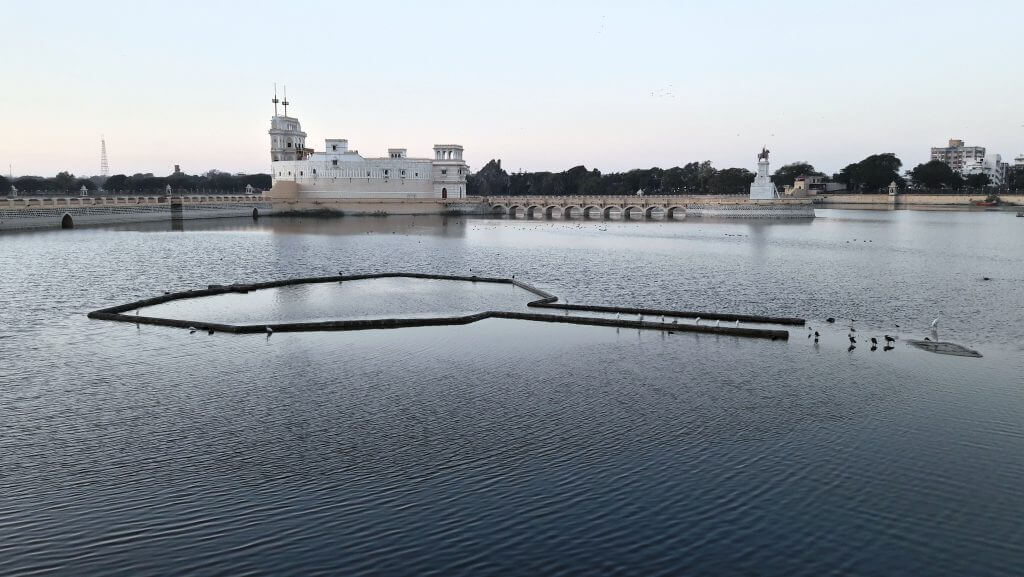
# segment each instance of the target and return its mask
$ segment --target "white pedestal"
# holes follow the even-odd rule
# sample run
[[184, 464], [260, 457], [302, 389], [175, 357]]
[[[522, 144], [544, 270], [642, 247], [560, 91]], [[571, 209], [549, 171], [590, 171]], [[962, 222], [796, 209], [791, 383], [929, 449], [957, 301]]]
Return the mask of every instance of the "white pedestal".
[[771, 181], [769, 173], [769, 162], [765, 158], [758, 161], [758, 172], [750, 189], [750, 199], [773, 199], [777, 197], [775, 185]]

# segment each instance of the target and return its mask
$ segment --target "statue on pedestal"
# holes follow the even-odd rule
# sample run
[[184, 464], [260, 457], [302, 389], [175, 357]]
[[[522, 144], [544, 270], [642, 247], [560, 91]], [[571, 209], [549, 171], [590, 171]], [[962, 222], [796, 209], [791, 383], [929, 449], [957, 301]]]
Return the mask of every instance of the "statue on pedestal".
[[769, 158], [770, 151], [765, 147], [762, 147], [762, 151], [758, 155], [758, 169], [754, 181], [751, 185], [750, 194], [750, 199], [767, 200], [777, 198], [777, 192], [775, 186], [770, 177]]

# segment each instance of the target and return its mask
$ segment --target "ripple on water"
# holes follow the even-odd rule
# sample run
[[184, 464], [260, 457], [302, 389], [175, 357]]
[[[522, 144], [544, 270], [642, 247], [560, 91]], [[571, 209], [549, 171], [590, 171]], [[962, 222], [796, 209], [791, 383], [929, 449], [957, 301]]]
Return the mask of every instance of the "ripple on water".
[[[1020, 345], [1024, 270], [1020, 254], [1003, 250], [1023, 233], [986, 214], [826, 212], [812, 224], [787, 226], [741, 223], [614, 223], [571, 230], [561, 223], [396, 219], [206, 224], [199, 231], [93, 230], [7, 235], [0, 256], [0, 328], [0, 550], [0, 574], [515, 574], [1012, 575], [1024, 562], [1019, 477], [1024, 474]], [[464, 274], [470, 270], [497, 276], [516, 275], [575, 303], [620, 304], [634, 301], [656, 306], [806, 316], [824, 334], [817, 348], [796, 331], [788, 343], [490, 320], [463, 327], [264, 336], [209, 335], [86, 320], [80, 312], [175, 290], [248, 280], [392, 270]], [[941, 358], [897, 344], [893, 352], [845, 351], [845, 327], [820, 324], [824, 317], [857, 318], [858, 332], [919, 336], [937, 308], [950, 337], [984, 351], [985, 359]], [[410, 314], [507, 303], [507, 294], [459, 293], [396, 284], [381, 293], [388, 306]], [[266, 311], [313, 316], [345, 309], [373, 316], [339, 294], [266, 301]], [[995, 269], [999, 290], [970, 279]], [[874, 240], [847, 248], [852, 237]]]

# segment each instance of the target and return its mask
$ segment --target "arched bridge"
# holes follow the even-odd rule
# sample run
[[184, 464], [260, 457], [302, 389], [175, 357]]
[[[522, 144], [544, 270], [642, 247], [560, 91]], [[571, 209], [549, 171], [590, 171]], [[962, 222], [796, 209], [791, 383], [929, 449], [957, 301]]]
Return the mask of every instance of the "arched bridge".
[[687, 204], [692, 204], [694, 199], [689, 196], [645, 196], [628, 195], [624, 196], [525, 196], [487, 197], [485, 200], [493, 213], [506, 215], [511, 218], [584, 219], [654, 219], [675, 220], [685, 218]]

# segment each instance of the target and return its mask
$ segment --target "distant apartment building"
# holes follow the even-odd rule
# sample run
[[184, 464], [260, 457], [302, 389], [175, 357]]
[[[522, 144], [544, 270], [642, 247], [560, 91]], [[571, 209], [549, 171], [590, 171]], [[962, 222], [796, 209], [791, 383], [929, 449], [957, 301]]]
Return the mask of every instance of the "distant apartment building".
[[1021, 154], [1016, 157], [1014, 161], [1014, 165], [1017, 166], [1024, 166], [1024, 154]]
[[947, 147], [935, 147], [931, 148], [931, 160], [938, 160], [944, 162], [957, 172], [961, 172], [965, 164], [984, 161], [986, 150], [984, 147], [979, 147], [973, 146], [969, 147], [965, 146], [963, 140], [949, 139]]
[[964, 176], [975, 174], [985, 174], [989, 176], [990, 185], [995, 186], [1002, 186], [1006, 180], [1006, 173], [1009, 165], [1002, 162], [1001, 156], [997, 154], [985, 155], [982, 159], [976, 159], [965, 163], [959, 172]]

